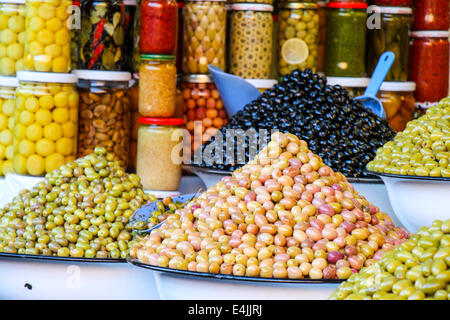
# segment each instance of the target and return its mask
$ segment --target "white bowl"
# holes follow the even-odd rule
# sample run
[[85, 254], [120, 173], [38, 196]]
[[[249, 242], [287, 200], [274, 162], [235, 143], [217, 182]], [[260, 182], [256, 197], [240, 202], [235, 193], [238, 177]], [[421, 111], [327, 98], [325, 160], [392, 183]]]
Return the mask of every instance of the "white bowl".
[[450, 218], [450, 178], [419, 177], [415, 176], [403, 176], [378, 173], [386, 186], [389, 198], [396, 217], [407, 230], [414, 233], [424, 226], [430, 226], [434, 220], [445, 220]]

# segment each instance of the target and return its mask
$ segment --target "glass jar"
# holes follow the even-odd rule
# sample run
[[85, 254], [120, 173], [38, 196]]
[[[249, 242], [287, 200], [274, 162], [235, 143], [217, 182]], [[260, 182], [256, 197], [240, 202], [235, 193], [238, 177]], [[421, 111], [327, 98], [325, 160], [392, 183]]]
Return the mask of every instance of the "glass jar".
[[138, 108], [138, 81], [139, 80], [135, 79], [130, 80], [128, 94], [130, 102], [130, 135], [129, 154], [128, 169], [133, 172], [135, 171], [136, 167], [137, 145], [137, 137], [139, 126], [139, 120], [140, 116]]
[[234, 3], [242, 3], [261, 4], [265, 4], [272, 5], [274, 2], [274, 0], [232, 0], [229, 2]]
[[178, 8], [175, 0], [142, 0], [141, 5], [140, 43], [139, 44], [141, 54], [167, 54], [174, 55], [177, 41], [177, 20]]
[[417, 85], [413, 82], [384, 82], [380, 88], [378, 95], [378, 97], [383, 104], [384, 109], [386, 113], [386, 118], [393, 129], [398, 132], [404, 130], [406, 126], [406, 124], [414, 118], [415, 108], [415, 102], [414, 93]]
[[182, 67], [183, 45], [183, 39], [184, 21], [183, 10], [185, 2], [177, 2], [178, 8], [178, 24], [177, 41], [176, 62], [176, 67], [181, 73]]
[[262, 79], [266, 79], [270, 77], [272, 58], [272, 44], [273, 22], [272, 14], [273, 8], [271, 5], [261, 4], [252, 4], [245, 3], [241, 4], [235, 4], [231, 6], [230, 50], [229, 59], [229, 72], [242, 78]]
[[211, 64], [225, 71], [226, 15], [225, 0], [204, 1], [188, 0], [185, 5], [183, 11], [184, 17], [183, 48], [183, 59], [182, 64], [184, 74], [209, 74], [207, 66]]
[[373, 3], [378, 6], [388, 6], [407, 7], [411, 7], [413, 0], [374, 0]]
[[64, 164], [75, 160], [77, 153], [77, 130], [79, 97], [75, 87], [78, 78], [73, 74], [20, 71], [16, 74], [20, 83], [16, 91], [16, 101], [14, 135], [14, 154], [13, 163], [15, 173], [41, 176], [54, 170]]
[[181, 176], [181, 165], [182, 157], [181, 153], [183, 146], [182, 140], [184, 131], [180, 128], [183, 124], [183, 120], [175, 118], [150, 118], [142, 117], [139, 119], [140, 125], [138, 132], [137, 160], [136, 171], [137, 175], [140, 177], [144, 190], [176, 191], [179, 187]]
[[[70, 41], [71, 53], [71, 69], [73, 70], [77, 69], [79, 61], [79, 56], [80, 34], [81, 24], [80, 25], [79, 27], [75, 26], [70, 29], [71, 43]], [[74, 21], [78, 20], [81, 22], [81, 16], [80, 1], [72, 1], [72, 7], [71, 14], [73, 14], [76, 20]]]
[[449, 33], [446, 31], [417, 31], [411, 33], [410, 62], [410, 66], [409, 77], [410, 81], [414, 81], [417, 85], [415, 95], [416, 99], [419, 103], [430, 102], [437, 102], [444, 98], [448, 95], [449, 81]]
[[8, 173], [14, 173], [13, 162], [14, 150], [13, 146], [15, 102], [15, 92], [18, 85], [17, 78], [0, 76], [0, 176], [4, 176]]
[[328, 4], [327, 17], [326, 50], [325, 67], [325, 75], [335, 77], [362, 77], [366, 76], [365, 60], [366, 36], [367, 4], [359, 2], [358, 3], [344, 2], [331, 2]]
[[133, 49], [132, 58], [131, 56], [132, 63], [131, 70], [133, 74], [138, 73], [140, 66], [140, 50], [139, 46], [140, 40], [140, 35], [141, 13], [141, 6], [138, 4], [136, 7], [135, 18], [134, 16], [133, 27]]
[[318, 47], [317, 70], [318, 72], [322, 72], [324, 71], [325, 63], [325, 58], [326, 36], [326, 14], [328, 1], [319, 1], [318, 4], [319, 26], [319, 34]]
[[170, 55], [149, 55], [141, 55], [141, 65], [139, 73], [139, 112], [144, 117], [164, 117], [168, 118], [173, 117], [175, 112], [176, 88], [176, 76], [175, 57]]
[[71, 70], [70, 28], [71, 24], [67, 22], [71, 11], [69, 7], [73, 4], [71, 0], [26, 0], [26, 34], [24, 64], [25, 70], [44, 72], [66, 73]]
[[279, 12], [279, 44], [278, 48], [279, 50], [278, 57], [279, 61], [278, 66], [279, 75], [283, 76], [291, 72], [296, 69], [304, 69], [308, 68], [314, 71], [317, 69], [319, 23], [318, 8], [317, 4], [311, 3], [283, 3]]
[[[200, 145], [205, 142], [227, 123], [228, 119], [224, 106], [219, 93], [211, 77], [207, 75], [188, 75], [183, 78], [181, 86], [182, 90], [185, 125], [186, 129], [191, 133], [191, 146], [193, 151], [197, 150]], [[194, 134], [197, 130], [201, 131], [202, 137], [202, 141], [194, 141]], [[195, 130], [195, 121], [201, 122], [201, 128]]]
[[0, 4], [0, 75], [11, 76], [15, 76], [17, 71], [24, 70], [24, 46], [26, 38], [25, 21], [25, 1], [12, 1], [3, 1]]
[[133, 71], [133, 63], [134, 43], [136, 35], [134, 31], [134, 19], [136, 15], [137, 9], [137, 0], [123, 0], [124, 8], [124, 31], [125, 37], [124, 44], [125, 56], [127, 60], [125, 61], [126, 67], [124, 68], [128, 71]]
[[277, 80], [267, 79], [246, 79], [246, 80], [259, 90], [261, 94], [265, 91], [272, 88], [274, 85], [278, 83], [278, 81]]
[[127, 92], [129, 80], [131, 79], [131, 74], [127, 72], [95, 71], [82, 70], [75, 70], [74, 73], [79, 77], [78, 88], [80, 96], [78, 140], [78, 157], [83, 157], [94, 152], [95, 147], [100, 146], [104, 147], [109, 152], [114, 153], [123, 168], [127, 168], [129, 153], [130, 119], [130, 102]]
[[412, 26], [412, 30], [443, 30], [447, 31], [449, 28], [449, 15], [450, 5], [448, 0], [416, 0], [413, 5], [414, 11], [414, 16]]
[[333, 86], [338, 85], [346, 89], [351, 97], [354, 98], [363, 95], [370, 81], [370, 78], [362, 77], [327, 77], [327, 84]]
[[110, 1], [82, 1], [81, 6], [82, 17], [81, 20], [81, 25], [80, 46], [80, 53], [78, 69], [99, 70], [117, 71], [126, 70], [127, 64], [126, 52], [124, 43], [125, 35], [123, 2], [118, 0]]
[[412, 9], [401, 7], [377, 7], [376, 12], [381, 14], [380, 20], [381, 24], [380, 28], [369, 29], [368, 62], [367, 73], [371, 75], [374, 71], [382, 54], [387, 51], [392, 51], [395, 55], [395, 59], [384, 81], [407, 81], [408, 77], [409, 43], [409, 34], [412, 18]]

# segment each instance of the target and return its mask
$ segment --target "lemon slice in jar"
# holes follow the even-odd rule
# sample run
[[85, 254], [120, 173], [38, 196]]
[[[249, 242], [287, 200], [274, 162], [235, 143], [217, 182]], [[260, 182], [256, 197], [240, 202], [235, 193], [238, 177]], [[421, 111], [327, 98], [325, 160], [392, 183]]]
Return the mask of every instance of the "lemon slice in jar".
[[306, 42], [300, 39], [296, 38], [291, 38], [284, 43], [281, 49], [281, 54], [283, 59], [289, 64], [300, 64], [304, 62], [308, 58], [309, 54], [309, 50]]

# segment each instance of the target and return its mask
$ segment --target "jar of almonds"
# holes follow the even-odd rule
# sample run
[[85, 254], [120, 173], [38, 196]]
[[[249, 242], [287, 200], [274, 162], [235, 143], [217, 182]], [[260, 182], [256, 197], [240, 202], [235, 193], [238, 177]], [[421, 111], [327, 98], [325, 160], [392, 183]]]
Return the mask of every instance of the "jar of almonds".
[[129, 82], [131, 78], [131, 73], [124, 72], [81, 70], [75, 70], [74, 72], [79, 78], [78, 86], [80, 97], [78, 144], [78, 157], [82, 157], [94, 152], [95, 147], [99, 146], [104, 147], [107, 151], [115, 154], [120, 164], [123, 168], [127, 168], [129, 155], [130, 125], [130, 101], [127, 91]]

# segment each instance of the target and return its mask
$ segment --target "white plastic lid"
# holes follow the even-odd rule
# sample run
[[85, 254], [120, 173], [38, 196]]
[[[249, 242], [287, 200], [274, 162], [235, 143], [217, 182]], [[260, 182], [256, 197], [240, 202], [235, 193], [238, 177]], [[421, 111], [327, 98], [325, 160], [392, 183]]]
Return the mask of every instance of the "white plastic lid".
[[370, 81], [370, 78], [362, 77], [327, 77], [327, 84], [330, 85], [339, 85], [343, 87], [352, 88], [364, 88], [368, 86]]
[[106, 71], [86, 70], [82, 70], [78, 69], [71, 72], [76, 75], [80, 80], [84, 80], [105, 81], [123, 81], [128, 82], [132, 78], [130, 72], [112, 71]]
[[240, 4], [234, 4], [231, 6], [231, 10], [237, 10], [256, 11], [262, 11], [273, 12], [274, 9], [272, 5], [264, 4], [243, 3], [242, 3], [238, 3]]
[[402, 82], [386, 81], [388, 82], [383, 82], [380, 88], [380, 91], [393, 91], [398, 92], [396, 91], [405, 92], [414, 92], [416, 89], [416, 83], [414, 82]]
[[412, 14], [413, 12], [412, 8], [406, 7], [390, 7], [376, 6], [373, 8], [375, 8], [372, 12], [392, 14]]
[[124, 0], [123, 2], [124, 6], [136, 6], [137, 4], [137, 0]]
[[449, 32], [447, 31], [414, 31], [409, 34], [413, 37], [420, 38], [448, 38], [449, 36]]
[[56, 73], [44, 72], [22, 71], [17, 71], [17, 77], [19, 81], [30, 81], [34, 82], [55, 83], [77, 83], [77, 77], [75, 74], [67, 73]]
[[15, 77], [0, 76], [0, 87], [17, 87], [19, 86], [19, 82], [17, 78]]
[[269, 89], [273, 87], [274, 85], [278, 83], [278, 81], [277, 80], [269, 79], [245, 79], [246, 81], [250, 83], [254, 86], [259, 89]]
[[192, 74], [188, 75], [184, 75], [181, 79], [185, 82], [194, 83], [212, 83], [214, 82], [212, 76], [204, 74]]
[[13, 4], [25, 4], [26, 0], [0, 0], [0, 3]]

